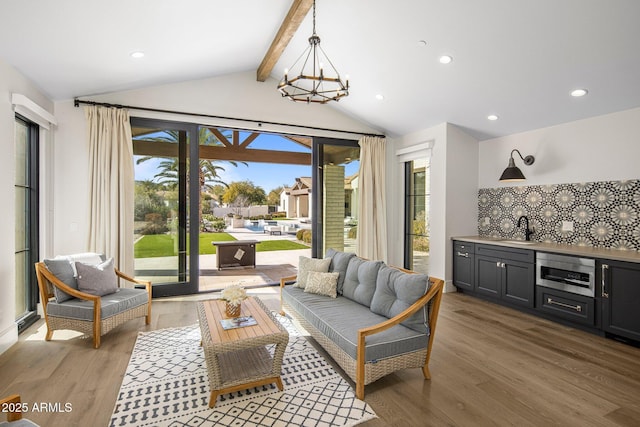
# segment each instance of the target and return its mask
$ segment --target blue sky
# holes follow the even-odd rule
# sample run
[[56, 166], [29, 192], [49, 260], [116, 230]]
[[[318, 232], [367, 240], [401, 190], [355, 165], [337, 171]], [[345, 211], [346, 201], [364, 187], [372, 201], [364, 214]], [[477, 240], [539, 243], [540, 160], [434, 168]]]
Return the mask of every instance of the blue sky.
[[[232, 182], [248, 180], [263, 188], [267, 194], [273, 189], [282, 186], [290, 186], [294, 184], [297, 177], [311, 177], [311, 166], [265, 163], [252, 162], [246, 165], [240, 164], [236, 167], [228, 162], [220, 161], [219, 165], [226, 170], [220, 173], [221, 179], [228, 184]], [[277, 135], [263, 134], [251, 143], [251, 148], [256, 149], [279, 150], [301, 152], [311, 152], [308, 148]], [[154, 179], [160, 159], [153, 159], [142, 163], [135, 165], [135, 180]], [[359, 162], [353, 162], [346, 166], [345, 175], [349, 176], [357, 172]], [[245, 138], [247, 134], [241, 133], [241, 140]]]

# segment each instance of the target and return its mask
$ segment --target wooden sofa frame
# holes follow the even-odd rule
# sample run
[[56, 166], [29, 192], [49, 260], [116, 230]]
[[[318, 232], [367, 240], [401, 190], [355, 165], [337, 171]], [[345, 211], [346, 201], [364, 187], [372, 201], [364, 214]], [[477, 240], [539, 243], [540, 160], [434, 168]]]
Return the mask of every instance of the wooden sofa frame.
[[[118, 326], [130, 320], [140, 317], [145, 317], [145, 322], [148, 326], [151, 321], [151, 282], [135, 279], [115, 269], [116, 275], [120, 278], [132, 283], [145, 286], [148, 296], [147, 303], [116, 314], [101, 320], [101, 297], [82, 292], [67, 285], [50, 272], [43, 262], [37, 262], [35, 267], [47, 329], [46, 340], [50, 341], [55, 330], [69, 329], [81, 332], [87, 335], [92, 335], [94, 348], [99, 348], [101, 343], [101, 336]], [[93, 302], [93, 320], [83, 320], [47, 315], [47, 305], [54, 296], [53, 286], [76, 298]]]
[[[293, 314], [295, 318], [331, 356], [342, 368], [356, 384], [356, 398], [363, 400], [365, 386], [384, 376], [401, 369], [412, 368], [421, 368], [425, 379], [430, 379], [431, 375], [428, 366], [433, 345], [439, 309], [444, 287], [443, 279], [430, 278], [431, 285], [428, 291], [412, 305], [396, 316], [378, 324], [358, 330], [357, 356], [355, 360], [298, 313], [282, 300], [282, 290], [287, 282], [295, 281], [298, 276], [291, 276], [280, 279], [281, 297], [281, 314], [284, 315], [286, 311]], [[430, 333], [427, 347], [420, 350], [391, 357], [373, 362], [365, 360], [365, 349], [367, 337], [381, 332], [399, 324], [423, 308], [426, 304], [430, 304], [428, 322]], [[405, 269], [393, 267], [408, 273], [416, 273]]]

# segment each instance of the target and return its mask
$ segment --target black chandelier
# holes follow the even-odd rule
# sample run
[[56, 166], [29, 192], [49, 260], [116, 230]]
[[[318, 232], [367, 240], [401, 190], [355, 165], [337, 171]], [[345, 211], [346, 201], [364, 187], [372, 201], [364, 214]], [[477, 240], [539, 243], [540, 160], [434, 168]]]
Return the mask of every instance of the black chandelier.
[[[314, 0], [313, 5], [313, 34], [308, 40], [310, 45], [298, 58], [289, 70], [285, 70], [283, 78], [277, 87], [283, 96], [297, 102], [316, 103], [324, 104], [330, 101], [338, 101], [349, 94], [349, 84], [348, 77], [344, 83], [338, 72], [320, 45], [320, 39], [316, 32], [316, 4]], [[329, 75], [325, 71], [325, 66], [329, 66]], [[289, 78], [289, 72], [295, 77]]]

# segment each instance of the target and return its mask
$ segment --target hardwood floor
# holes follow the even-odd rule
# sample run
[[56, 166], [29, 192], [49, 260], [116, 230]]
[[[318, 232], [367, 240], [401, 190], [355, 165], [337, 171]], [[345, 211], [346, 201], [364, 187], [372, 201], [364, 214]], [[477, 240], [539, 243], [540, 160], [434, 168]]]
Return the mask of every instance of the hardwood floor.
[[[426, 382], [418, 369], [406, 370], [386, 377], [366, 387], [365, 399], [380, 417], [363, 426], [433, 426], [448, 425], [465, 426], [506, 425], [529, 426], [640, 426], [640, 349], [531, 316], [461, 294], [444, 294], [430, 366], [432, 379]], [[27, 414], [31, 419], [43, 426], [107, 426], [124, 372], [138, 331], [196, 324], [195, 297], [153, 300], [153, 322], [148, 328], [141, 319], [130, 322], [104, 336], [100, 350], [92, 349], [90, 340], [56, 332], [51, 342], [44, 342], [44, 324], [40, 321], [20, 337], [20, 342], [0, 356], [0, 396], [18, 392], [30, 406], [39, 402], [71, 404], [71, 412]], [[250, 292], [260, 296], [271, 309], [278, 309], [279, 301], [275, 287]]]

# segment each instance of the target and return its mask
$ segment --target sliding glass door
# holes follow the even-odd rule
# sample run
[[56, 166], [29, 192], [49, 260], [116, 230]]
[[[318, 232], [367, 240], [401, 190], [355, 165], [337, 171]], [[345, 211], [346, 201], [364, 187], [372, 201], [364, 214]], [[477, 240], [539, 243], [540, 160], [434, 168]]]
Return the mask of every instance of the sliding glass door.
[[134, 252], [136, 277], [153, 281], [153, 296], [181, 295], [198, 292], [197, 280], [192, 280], [191, 275], [198, 270], [198, 217], [199, 207], [198, 170], [189, 166], [198, 163], [198, 129], [196, 125], [139, 118], [131, 118], [135, 174]]
[[312, 257], [323, 257], [327, 249], [332, 248], [340, 251], [355, 252], [355, 240], [357, 231], [358, 195], [358, 178], [360, 149], [357, 141], [323, 138], [315, 137], [313, 145], [313, 210]]

